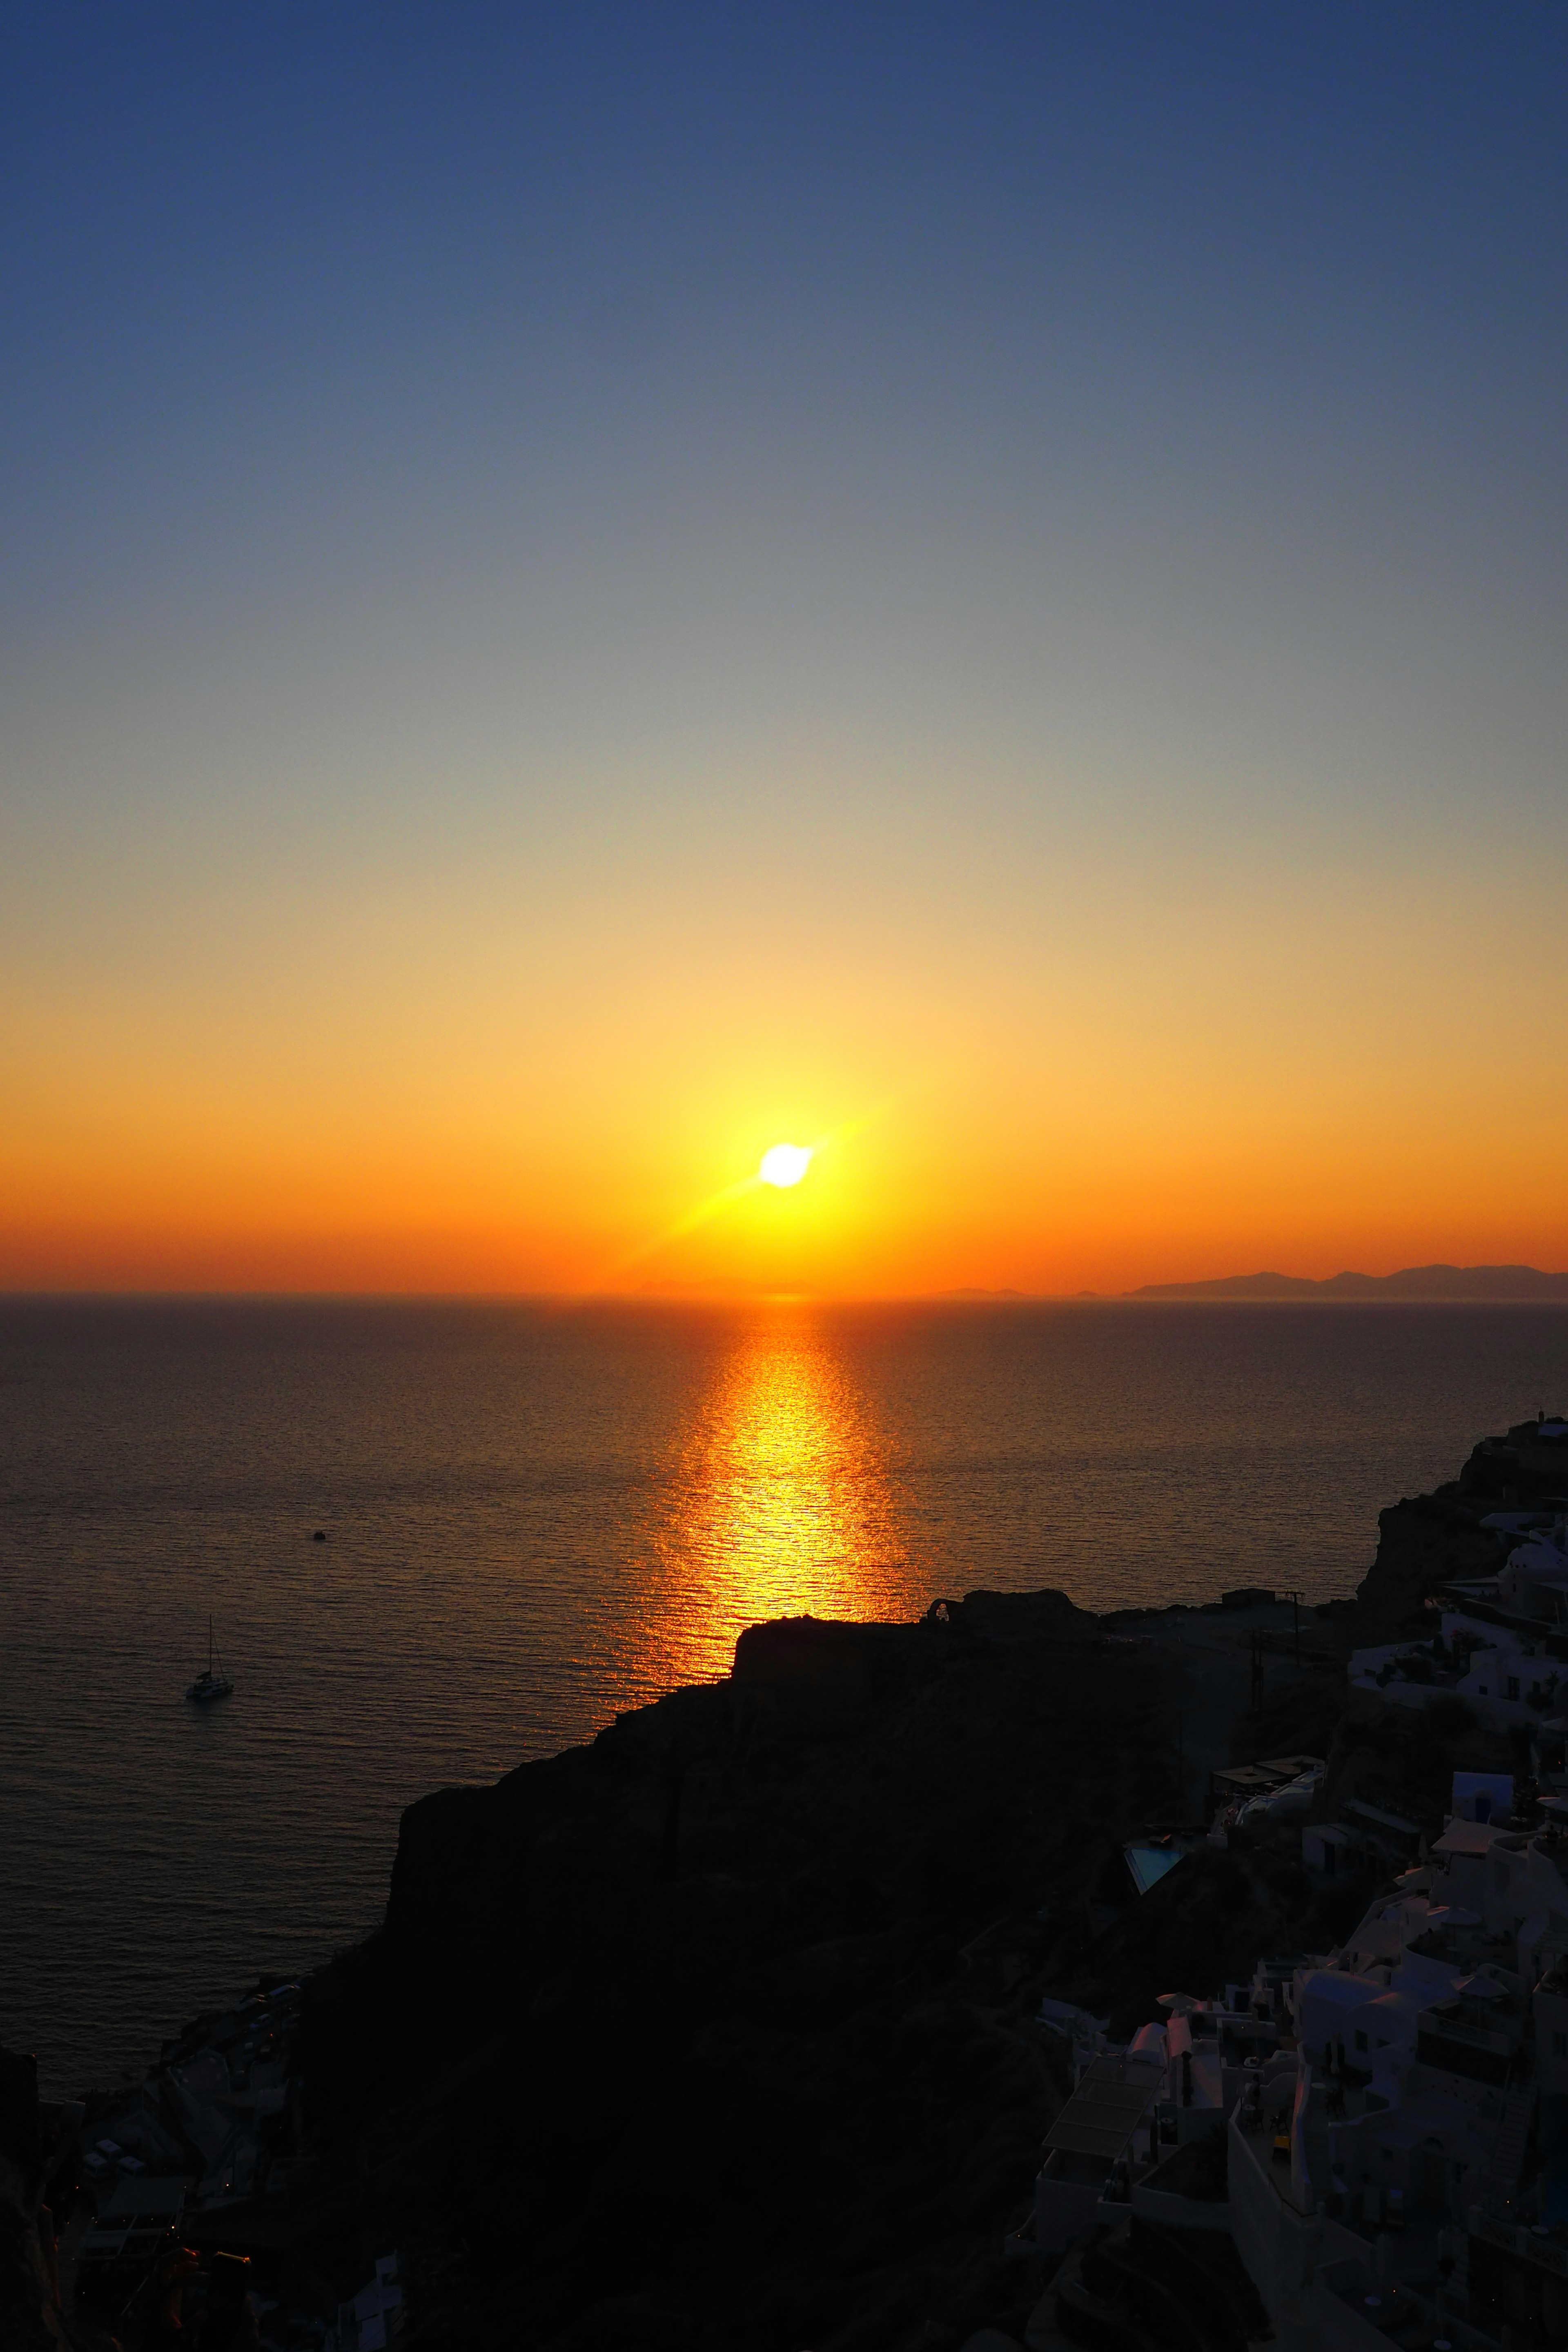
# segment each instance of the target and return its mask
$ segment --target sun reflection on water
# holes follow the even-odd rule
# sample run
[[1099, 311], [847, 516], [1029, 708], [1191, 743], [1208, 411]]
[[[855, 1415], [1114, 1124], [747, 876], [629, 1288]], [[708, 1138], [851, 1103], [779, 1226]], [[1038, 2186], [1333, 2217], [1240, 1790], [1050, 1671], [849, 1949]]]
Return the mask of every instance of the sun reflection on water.
[[676, 1511], [658, 1538], [660, 1639], [670, 1646], [675, 1679], [694, 1679], [727, 1672], [738, 1633], [747, 1624], [788, 1613], [866, 1619], [901, 1612], [899, 1596], [907, 1582], [907, 1547], [877, 1433], [830, 1336], [807, 1308], [763, 1309], [740, 1334], [686, 1453], [678, 1484]]

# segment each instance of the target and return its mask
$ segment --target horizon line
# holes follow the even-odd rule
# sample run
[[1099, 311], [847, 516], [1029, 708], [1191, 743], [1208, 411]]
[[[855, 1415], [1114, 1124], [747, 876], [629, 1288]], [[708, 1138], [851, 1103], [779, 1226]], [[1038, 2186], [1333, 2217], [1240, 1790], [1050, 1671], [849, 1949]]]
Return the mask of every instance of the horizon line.
[[[1415, 1275], [1530, 1276], [1538, 1281], [1568, 1284], [1568, 1273], [1515, 1263], [1470, 1265], [1432, 1261], [1373, 1276], [1348, 1268], [1324, 1277], [1287, 1275], [1279, 1270], [1146, 1283], [1125, 1290], [1026, 1290], [1012, 1286], [948, 1285], [939, 1288], [889, 1291], [821, 1290], [722, 1284], [639, 1287], [636, 1289], [500, 1288], [486, 1289], [33, 1284], [0, 1286], [0, 1306], [22, 1303], [447, 1304], [532, 1305], [563, 1307], [611, 1304], [658, 1307], [697, 1305], [944, 1305], [957, 1307], [1164, 1305], [1267, 1306], [1361, 1305], [1563, 1305], [1567, 1300], [1518, 1295], [1408, 1297], [1337, 1295], [1332, 1286], [1346, 1280], [1382, 1286]], [[1240, 1287], [1264, 1282], [1290, 1283], [1292, 1293], [1269, 1297]]]

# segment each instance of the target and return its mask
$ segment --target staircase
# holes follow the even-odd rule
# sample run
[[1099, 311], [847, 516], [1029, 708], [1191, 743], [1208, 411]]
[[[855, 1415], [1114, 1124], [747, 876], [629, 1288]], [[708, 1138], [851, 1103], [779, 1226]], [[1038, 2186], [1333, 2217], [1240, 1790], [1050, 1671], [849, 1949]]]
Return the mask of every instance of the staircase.
[[1533, 2094], [1521, 2089], [1504, 2093], [1503, 2112], [1487, 2162], [1487, 2170], [1508, 2189], [1516, 2186], [1523, 2163], [1534, 2105]]
[[1328, 2119], [1326, 2085], [1315, 2082], [1309, 2090], [1303, 2121], [1303, 2151], [1314, 2204], [1319, 2210], [1326, 2206], [1331, 2189], [1331, 2151]]

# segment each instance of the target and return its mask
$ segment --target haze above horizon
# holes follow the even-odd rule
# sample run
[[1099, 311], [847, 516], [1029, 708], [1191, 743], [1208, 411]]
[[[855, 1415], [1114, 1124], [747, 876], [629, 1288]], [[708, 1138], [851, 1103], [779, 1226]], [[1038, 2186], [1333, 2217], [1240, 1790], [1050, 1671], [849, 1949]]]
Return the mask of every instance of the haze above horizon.
[[[85, 5], [11, 16], [0, 90], [10, 192], [0, 782], [0, 1288], [430, 1291], [1124, 1292], [1247, 1265], [1335, 1271], [1568, 1264], [1563, 1026], [1550, 995], [1563, 894], [1563, 435], [1568, 19], [1550, 10], [973, 7], [362, 8], [211, 13]], [[753, 1180], [780, 1144], [811, 1155], [798, 1182]]]

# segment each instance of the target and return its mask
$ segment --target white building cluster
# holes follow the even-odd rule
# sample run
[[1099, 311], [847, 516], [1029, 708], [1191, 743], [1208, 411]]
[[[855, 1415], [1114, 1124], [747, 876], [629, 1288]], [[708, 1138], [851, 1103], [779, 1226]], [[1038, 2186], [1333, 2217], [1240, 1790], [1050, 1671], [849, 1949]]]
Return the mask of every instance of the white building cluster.
[[[1450, 1694], [1495, 1731], [1509, 1732], [1521, 1769], [1527, 1731], [1532, 1774], [1456, 1772], [1445, 1829], [1429, 1845], [1402, 1816], [1361, 1801], [1301, 1827], [1303, 1861], [1321, 1874], [1381, 1862], [1387, 1884], [1339, 1948], [1260, 1961], [1251, 1980], [1203, 2000], [1174, 1992], [1125, 2049], [1111, 2045], [1105, 2022], [1048, 2001], [1040, 2015], [1066, 2043], [1075, 2086], [1049, 2135], [1030, 2217], [1011, 2249], [1062, 2258], [1028, 2334], [1042, 2347], [1070, 2340], [1118, 2352], [1179, 2345], [1194, 2352], [1273, 2341], [1281, 2352], [1367, 2352], [1394, 2344], [1415, 2352], [1538, 2352], [1568, 2340], [1568, 1529], [1560, 1512], [1495, 1514], [1517, 1541], [1499, 1576], [1447, 1592], [1432, 1636], [1353, 1654], [1352, 1684], [1396, 1706], [1424, 1706]], [[1305, 1769], [1283, 1806], [1248, 1796], [1256, 1822], [1278, 1829], [1308, 1809], [1322, 1815], [1321, 1780]], [[1219, 1820], [1241, 1819], [1234, 1790]]]
[[1352, 1653], [1350, 1669], [1352, 1688], [1379, 1695], [1392, 1704], [1420, 1707], [1444, 1694], [1460, 1698], [1481, 1721], [1496, 1728], [1535, 1727], [1557, 1714], [1559, 1685], [1568, 1707], [1568, 1516], [1559, 1510], [1493, 1512], [1481, 1526], [1518, 1538], [1499, 1575], [1451, 1586], [1432, 1634]]
[[[1258, 2302], [1257, 2342], [1265, 2319], [1283, 2352], [1351, 2352], [1389, 2343], [1484, 2348], [1568, 2342], [1568, 1835], [1550, 1817], [1537, 1828], [1515, 1825], [1506, 1776], [1458, 1774], [1454, 1814], [1426, 1860], [1401, 1873], [1337, 1951], [1260, 1961], [1252, 1980], [1206, 2000], [1174, 1993], [1124, 2050], [1110, 2045], [1104, 2022], [1052, 2002], [1041, 2013], [1069, 2046], [1077, 2084], [1049, 2135], [1030, 2221], [1011, 2244], [1016, 2252], [1068, 2252], [1053, 2289], [1054, 2326], [1082, 2343], [1160, 2343], [1159, 2288], [1183, 2237], [1227, 2234]], [[1236, 2341], [1223, 2327], [1170, 2341]], [[1216, 2246], [1202, 2267], [1221, 2271]]]

